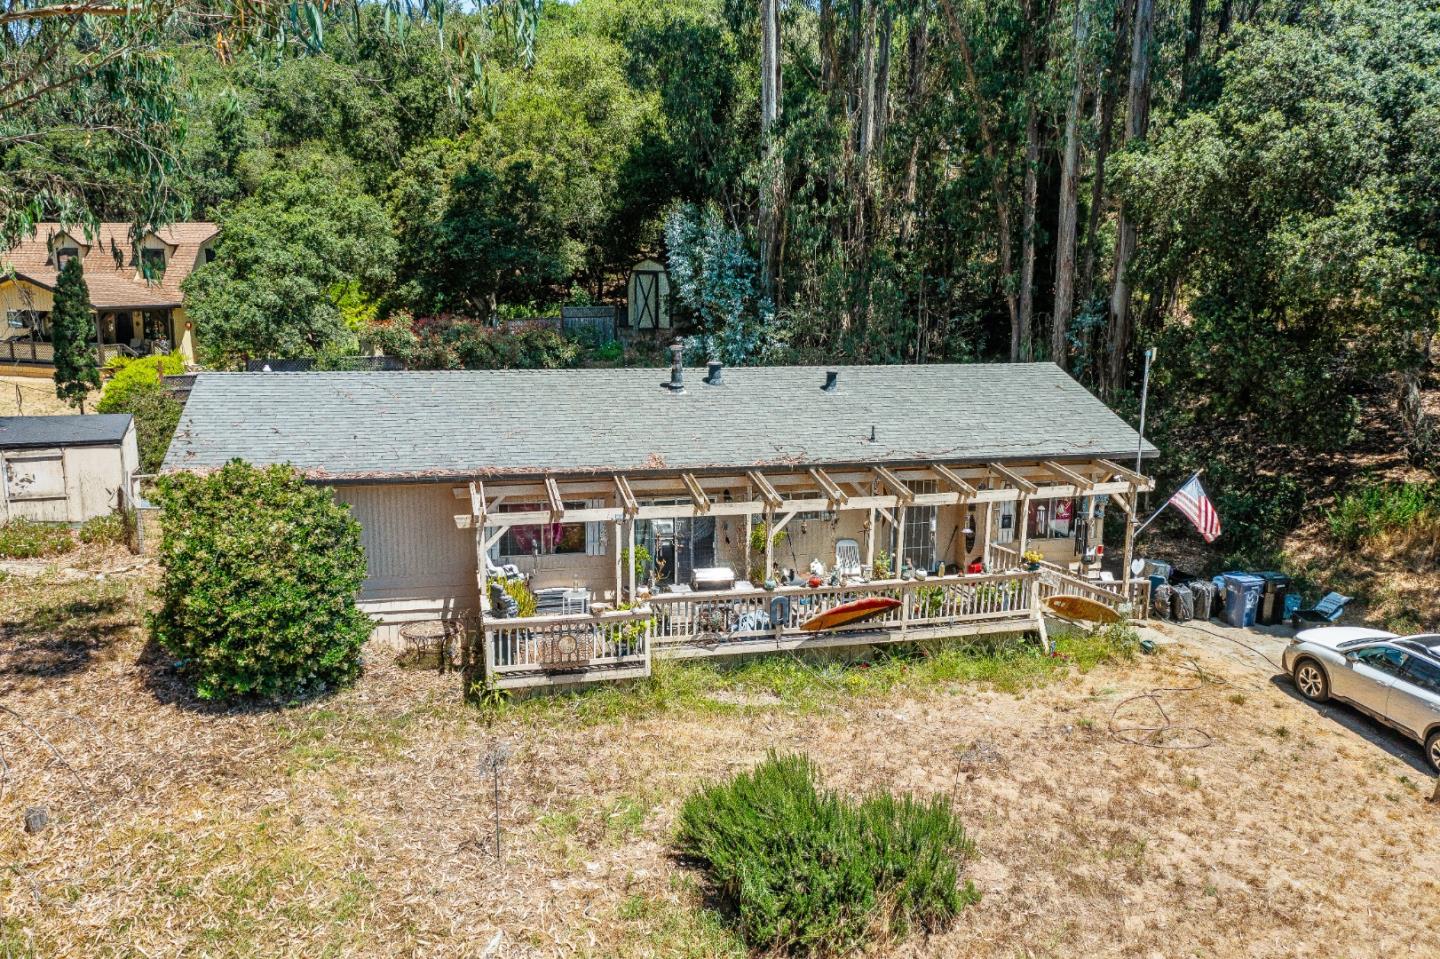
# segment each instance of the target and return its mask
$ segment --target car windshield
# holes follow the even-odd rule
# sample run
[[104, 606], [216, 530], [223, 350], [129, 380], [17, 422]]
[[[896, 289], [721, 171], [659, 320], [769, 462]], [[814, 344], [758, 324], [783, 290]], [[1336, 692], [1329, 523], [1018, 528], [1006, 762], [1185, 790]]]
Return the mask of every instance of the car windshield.
[[1422, 646], [1427, 649], [1434, 650], [1440, 650], [1440, 633], [1433, 633], [1429, 634], [1421, 634], [1409, 637], [1406, 640], [1407, 644]]

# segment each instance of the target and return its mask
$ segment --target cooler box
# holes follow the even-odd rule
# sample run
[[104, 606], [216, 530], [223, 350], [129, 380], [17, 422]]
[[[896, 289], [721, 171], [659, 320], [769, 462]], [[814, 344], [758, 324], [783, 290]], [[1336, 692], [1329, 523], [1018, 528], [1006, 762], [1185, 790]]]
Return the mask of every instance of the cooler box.
[[1291, 580], [1285, 574], [1273, 571], [1264, 571], [1256, 574], [1264, 581], [1264, 586], [1257, 621], [1264, 625], [1279, 625], [1285, 621], [1286, 598], [1291, 588]]
[[1228, 625], [1239, 627], [1254, 626], [1264, 588], [1265, 582], [1261, 577], [1246, 573], [1228, 573], [1223, 576], [1226, 586], [1224, 618]]

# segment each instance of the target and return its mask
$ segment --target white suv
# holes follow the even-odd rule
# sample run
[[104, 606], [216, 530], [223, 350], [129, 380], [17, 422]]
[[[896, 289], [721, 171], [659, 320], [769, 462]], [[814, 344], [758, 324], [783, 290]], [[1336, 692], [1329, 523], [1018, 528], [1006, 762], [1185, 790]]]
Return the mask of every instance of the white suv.
[[1310, 701], [1323, 702], [1332, 697], [1346, 702], [1421, 743], [1431, 766], [1440, 772], [1440, 634], [1422, 634], [1402, 637], [1385, 631], [1356, 627], [1324, 627], [1300, 631], [1285, 650], [1282, 659], [1299, 692]]

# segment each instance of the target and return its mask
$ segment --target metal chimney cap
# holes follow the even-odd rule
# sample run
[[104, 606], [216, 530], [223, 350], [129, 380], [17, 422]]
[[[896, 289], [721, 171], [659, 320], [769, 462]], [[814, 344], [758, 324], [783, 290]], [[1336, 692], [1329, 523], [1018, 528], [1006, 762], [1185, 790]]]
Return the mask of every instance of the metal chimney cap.
[[839, 370], [829, 370], [826, 374], [825, 382], [821, 389], [827, 392], [835, 392], [838, 388], [838, 380]]
[[706, 384], [713, 386], [723, 385], [723, 371], [724, 365], [721, 361], [715, 360], [711, 360], [707, 362], [708, 372], [704, 380]]

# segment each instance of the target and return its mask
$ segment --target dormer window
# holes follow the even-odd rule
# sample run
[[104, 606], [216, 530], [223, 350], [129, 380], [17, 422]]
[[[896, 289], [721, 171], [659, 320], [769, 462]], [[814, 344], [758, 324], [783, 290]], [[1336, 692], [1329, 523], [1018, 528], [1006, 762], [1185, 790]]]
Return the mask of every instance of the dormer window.
[[141, 260], [141, 274], [148, 279], [156, 279], [163, 276], [166, 266], [166, 250], [158, 248], [142, 248], [140, 252]]
[[68, 262], [79, 255], [78, 248], [71, 246], [66, 246], [58, 249], [55, 255], [55, 260], [57, 272], [63, 271]]

